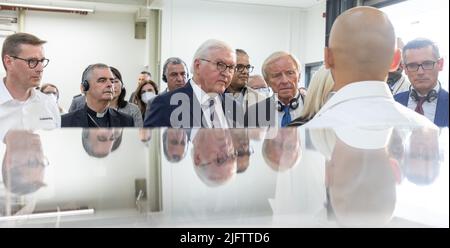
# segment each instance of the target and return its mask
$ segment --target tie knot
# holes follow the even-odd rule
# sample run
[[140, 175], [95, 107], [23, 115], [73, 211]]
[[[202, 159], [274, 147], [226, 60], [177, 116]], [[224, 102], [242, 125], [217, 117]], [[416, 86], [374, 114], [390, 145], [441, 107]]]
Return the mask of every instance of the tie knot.
[[427, 97], [425, 96], [419, 96], [418, 99], [418, 103], [424, 103], [427, 99]]
[[289, 105], [285, 105], [283, 106], [283, 110], [285, 113], [289, 113], [290, 108]]
[[215, 103], [215, 102], [214, 98], [210, 98], [208, 101], [208, 105], [209, 107], [213, 107]]

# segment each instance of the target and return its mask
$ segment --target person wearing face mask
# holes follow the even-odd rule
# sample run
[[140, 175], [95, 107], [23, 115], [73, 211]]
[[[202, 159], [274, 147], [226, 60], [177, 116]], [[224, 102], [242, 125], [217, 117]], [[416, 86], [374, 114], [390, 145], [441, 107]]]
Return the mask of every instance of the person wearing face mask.
[[146, 109], [147, 108], [147, 104], [155, 98], [158, 93], [158, 88], [155, 82], [151, 81], [150, 79], [139, 84], [135, 92], [137, 92], [137, 93], [134, 100], [134, 104], [136, 104], [139, 108], [141, 112], [143, 118], [144, 118]]
[[58, 102], [59, 98], [59, 91], [57, 87], [55, 85], [47, 83], [41, 86], [40, 89], [41, 92], [50, 96], [51, 96], [57, 105], [60, 113], [63, 114], [67, 112], [60, 106]]

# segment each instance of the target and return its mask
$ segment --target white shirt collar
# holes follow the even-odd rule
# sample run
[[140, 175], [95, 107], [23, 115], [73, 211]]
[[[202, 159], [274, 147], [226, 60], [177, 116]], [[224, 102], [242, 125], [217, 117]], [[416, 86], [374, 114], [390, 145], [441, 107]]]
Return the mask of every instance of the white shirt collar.
[[0, 84], [0, 104], [3, 104], [9, 101], [13, 100], [13, 98], [9, 92], [10, 91], [6, 88], [5, 81], [5, 77]]
[[194, 94], [199, 102], [201, 106], [208, 105], [208, 100], [212, 97], [210, 96], [216, 95], [214, 96], [215, 102], [215, 104], [217, 104], [221, 103], [219, 95], [215, 93], [211, 93], [209, 94], [204, 91], [201, 88], [192, 78], [190, 81]]
[[392, 94], [386, 82], [380, 81], [363, 81], [351, 83], [345, 86], [336, 92], [324, 105], [317, 114], [318, 117], [323, 113], [337, 105], [345, 101], [361, 98], [376, 97], [382, 97], [389, 98], [393, 100]]

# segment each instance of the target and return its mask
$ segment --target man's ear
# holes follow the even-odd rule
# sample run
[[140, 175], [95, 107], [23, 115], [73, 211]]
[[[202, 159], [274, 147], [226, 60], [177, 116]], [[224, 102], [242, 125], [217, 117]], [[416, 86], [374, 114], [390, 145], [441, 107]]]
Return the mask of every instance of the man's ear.
[[3, 58], [3, 62], [5, 66], [6, 67], [10, 65], [12, 61], [12, 59], [9, 55], [5, 55]]
[[395, 51], [394, 55], [393, 60], [390, 66], [389, 72], [393, 72], [397, 70], [401, 62], [401, 53], [400, 49], [397, 48]]
[[334, 65], [334, 61], [333, 54], [330, 48], [329, 47], [325, 47], [324, 50], [324, 64], [326, 69], [329, 69], [333, 67]]

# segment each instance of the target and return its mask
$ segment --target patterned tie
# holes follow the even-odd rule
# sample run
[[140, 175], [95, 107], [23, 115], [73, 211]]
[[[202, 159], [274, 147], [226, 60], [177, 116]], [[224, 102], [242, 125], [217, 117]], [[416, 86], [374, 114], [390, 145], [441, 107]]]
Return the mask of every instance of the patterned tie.
[[291, 116], [289, 111], [290, 109], [289, 105], [285, 105], [283, 109], [284, 113], [282, 120], [281, 126], [284, 127], [286, 127], [291, 121]]
[[215, 102], [214, 98], [210, 98], [208, 101], [209, 103], [210, 119], [211, 127], [214, 128], [215, 128], [216, 124], [215, 126], [214, 120], [215, 114], [215, 110], [214, 106]]
[[424, 115], [423, 104], [426, 100], [428, 98], [424, 97], [418, 97], [417, 105], [415, 109], [416, 112], [420, 114]]

